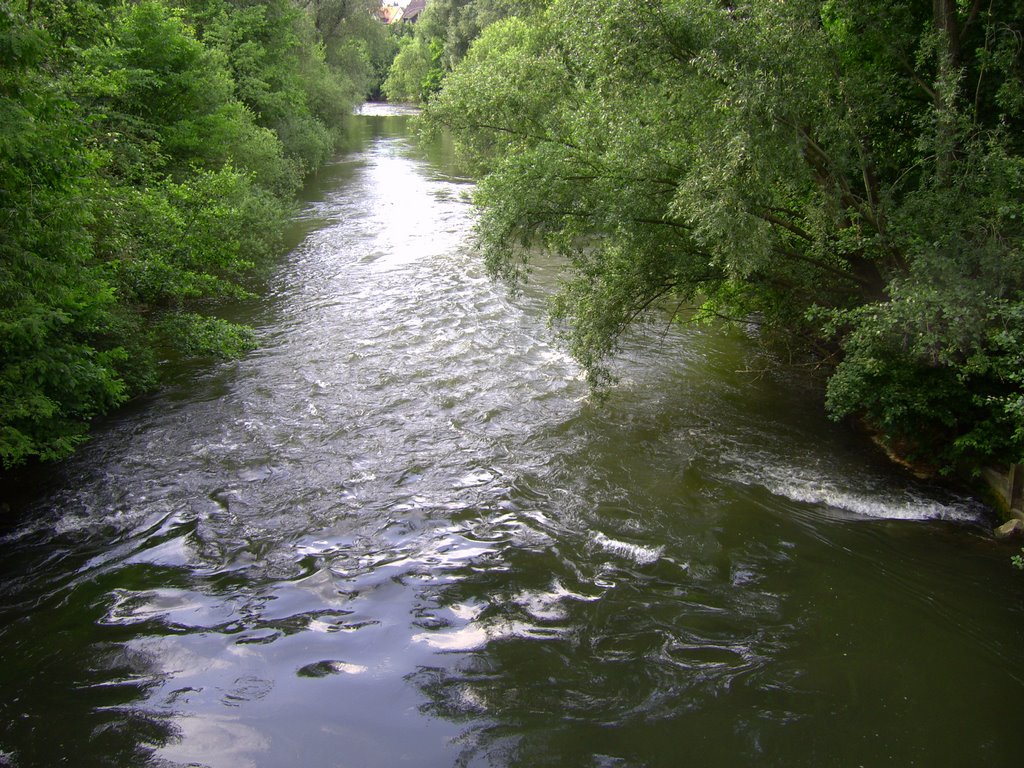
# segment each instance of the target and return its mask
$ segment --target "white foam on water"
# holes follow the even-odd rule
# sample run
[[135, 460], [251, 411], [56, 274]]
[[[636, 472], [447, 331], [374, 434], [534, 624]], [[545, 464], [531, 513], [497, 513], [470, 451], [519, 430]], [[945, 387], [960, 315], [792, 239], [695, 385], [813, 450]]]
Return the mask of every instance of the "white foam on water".
[[826, 477], [808, 476], [795, 467], [767, 466], [763, 464], [754, 468], [731, 472], [731, 478], [745, 485], [762, 487], [775, 495], [801, 503], [824, 506], [856, 517], [913, 521], [936, 520], [970, 523], [981, 519], [982, 511], [978, 502], [954, 496], [930, 496], [909, 486], [899, 493], [894, 493], [891, 487], [877, 491], [868, 477], [859, 478], [862, 487], [843, 487]]
[[436, 650], [443, 652], [466, 652], [482, 648], [492, 641], [510, 638], [547, 639], [564, 636], [565, 632], [561, 629], [537, 627], [523, 622], [514, 621], [486, 624], [479, 622], [473, 622], [459, 629], [454, 630], [422, 632], [412, 636], [411, 641], [425, 644]]
[[465, 621], [471, 621], [477, 618], [482, 612], [485, 606], [481, 605], [459, 604], [454, 604], [447, 607], [456, 617]]
[[564, 587], [559, 581], [555, 580], [550, 591], [533, 592], [527, 591], [521, 592], [513, 598], [514, 602], [524, 608], [531, 617], [539, 621], [551, 621], [562, 620], [568, 617], [569, 613], [566, 605], [566, 601], [592, 602], [600, 599], [600, 595], [587, 595], [573, 592]]
[[664, 546], [652, 547], [647, 547], [610, 538], [601, 532], [595, 532], [592, 537], [592, 541], [605, 551], [609, 553], [632, 561], [638, 565], [647, 565], [656, 561], [663, 555]]
[[460, 629], [446, 632], [423, 632], [412, 636], [412, 641], [426, 644], [435, 649], [443, 651], [467, 651], [481, 648], [487, 644], [491, 636], [487, 628], [479, 625], [470, 624]]

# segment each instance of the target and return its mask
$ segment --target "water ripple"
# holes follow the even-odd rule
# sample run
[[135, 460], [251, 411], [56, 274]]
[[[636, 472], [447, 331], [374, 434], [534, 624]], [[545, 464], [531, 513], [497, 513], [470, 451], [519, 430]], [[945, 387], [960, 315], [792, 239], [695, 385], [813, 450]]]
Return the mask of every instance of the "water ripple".
[[[889, 764], [934, 764], [906, 746], [907, 695], [928, 723], [956, 722], [971, 734], [960, 747], [939, 741], [921, 755], [970, 757], [994, 766], [1012, 745], [971, 712], [1010, 711], [1019, 698], [1019, 589], [1003, 585], [1007, 554], [969, 527], [984, 513], [973, 503], [881, 467], [869, 449], [809, 409], [799, 382], [745, 377], [756, 351], [745, 337], [655, 322], [625, 339], [616, 385], [605, 400], [594, 399], [542, 316], [559, 264], [539, 259], [533, 282], [516, 298], [490, 282], [467, 246], [472, 225], [464, 181], [429, 167], [379, 121], [379, 137], [329, 171], [341, 178], [299, 217], [305, 237], [273, 278], [268, 300], [249, 310], [263, 346], [242, 361], [189, 372], [142, 410], [113, 419], [33, 507], [34, 519], [6, 534], [1, 637], [10, 729], [0, 733], [0, 763], [11, 737], [45, 752], [34, 734], [55, 727], [105, 765], [103, 738], [126, 733], [122, 764], [329, 765], [341, 754], [354, 765], [668, 765], [807, 764], [807, 754], [868, 763], [859, 737], [836, 732], [837, 714], [851, 734], [870, 733], [895, 756]], [[941, 667], [956, 698], [935, 681]]]

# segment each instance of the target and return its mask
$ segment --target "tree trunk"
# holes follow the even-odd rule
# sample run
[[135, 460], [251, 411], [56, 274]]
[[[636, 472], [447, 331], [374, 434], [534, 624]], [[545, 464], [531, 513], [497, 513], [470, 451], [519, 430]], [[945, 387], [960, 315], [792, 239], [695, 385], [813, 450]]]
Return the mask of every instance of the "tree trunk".
[[937, 173], [940, 183], [945, 184], [950, 180], [955, 159], [955, 127], [954, 122], [956, 81], [961, 59], [956, 0], [933, 0], [933, 24], [940, 38], [936, 51], [937, 61], [935, 100], [937, 127]]
[[956, 70], [960, 64], [960, 38], [956, 0], [933, 0], [933, 23], [936, 29], [944, 38], [945, 48], [944, 64], [940, 61], [940, 76], [943, 69]]

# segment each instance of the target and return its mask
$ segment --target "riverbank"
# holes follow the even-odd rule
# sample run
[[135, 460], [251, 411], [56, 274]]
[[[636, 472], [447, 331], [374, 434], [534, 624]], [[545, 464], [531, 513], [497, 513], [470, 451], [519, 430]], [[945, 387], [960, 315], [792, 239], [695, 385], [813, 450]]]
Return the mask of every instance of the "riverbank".
[[1001, 524], [995, 528], [996, 538], [1024, 538], [1024, 464], [1014, 464], [1004, 471], [989, 467], [983, 471], [982, 476], [994, 506], [1001, 518]]

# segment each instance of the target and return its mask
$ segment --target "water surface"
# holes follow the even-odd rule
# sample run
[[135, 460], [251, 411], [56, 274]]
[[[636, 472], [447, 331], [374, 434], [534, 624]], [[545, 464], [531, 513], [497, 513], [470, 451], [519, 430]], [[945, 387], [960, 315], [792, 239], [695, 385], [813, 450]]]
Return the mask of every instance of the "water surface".
[[469, 181], [457, 174], [444, 145], [417, 146], [405, 117], [375, 109], [357, 118], [357, 145], [315, 179], [293, 233], [295, 247], [275, 272], [264, 300], [232, 310], [258, 328], [262, 347], [240, 362], [181, 370], [168, 390], [106, 423], [92, 443], [14, 508], [18, 521], [0, 541], [1, 766], [250, 766], [1019, 766], [1019, 713], [1024, 694], [1024, 579], [1008, 566], [1014, 548], [992, 542], [979, 504], [917, 482], [888, 466], [865, 442], [821, 417], [820, 394], [800, 373], [769, 367], [741, 332], [651, 324], [630, 338], [616, 368], [620, 379], [605, 402], [596, 402], [545, 324], [544, 301], [557, 277], [557, 264], [541, 262], [526, 293], [514, 298], [488, 280], [470, 247]]

